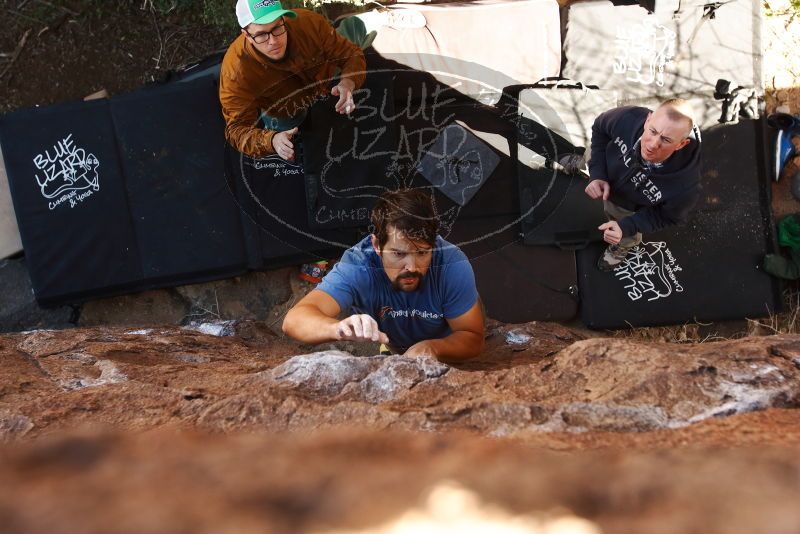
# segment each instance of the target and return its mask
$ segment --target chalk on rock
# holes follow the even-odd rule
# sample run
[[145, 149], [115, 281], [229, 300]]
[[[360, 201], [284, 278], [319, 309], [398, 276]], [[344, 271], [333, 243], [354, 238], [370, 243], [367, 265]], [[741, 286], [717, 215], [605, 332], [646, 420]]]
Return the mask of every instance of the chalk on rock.
[[235, 321], [231, 320], [225, 320], [223, 321], [201, 322], [192, 321], [183, 328], [199, 332], [205, 334], [218, 337], [227, 337], [235, 335]]
[[293, 357], [271, 371], [271, 377], [274, 381], [297, 388], [302, 391], [329, 396], [334, 396], [340, 393], [347, 384], [361, 381], [371, 372], [379, 367], [384, 357], [379, 356], [373, 357], [357, 357], [343, 351], [325, 351]]
[[531, 336], [523, 332], [517, 331], [508, 331], [505, 335], [505, 339], [507, 344], [517, 345], [528, 344], [531, 340]]
[[22, 437], [35, 426], [31, 419], [26, 416], [19, 414], [15, 414], [0, 412], [0, 443]]
[[399, 355], [393, 355], [385, 358], [381, 366], [363, 379], [351, 391], [362, 400], [372, 403], [378, 403], [393, 400], [403, 393], [408, 391], [421, 382], [429, 379], [442, 377], [450, 368], [434, 358], [426, 357], [411, 358]]
[[325, 396], [350, 395], [367, 402], [376, 403], [392, 400], [421, 382], [443, 376], [450, 368], [436, 359], [427, 357], [412, 358], [399, 355], [385, 356], [357, 357], [343, 351], [325, 351], [294, 357], [272, 370], [270, 374], [271, 380], [306, 392]]
[[649, 431], [666, 427], [668, 423], [668, 415], [662, 408], [655, 406], [626, 406], [610, 403], [596, 403], [574, 402], [563, 407], [561, 416], [565, 423], [573, 429], [594, 430], [621, 432], [636, 432]]

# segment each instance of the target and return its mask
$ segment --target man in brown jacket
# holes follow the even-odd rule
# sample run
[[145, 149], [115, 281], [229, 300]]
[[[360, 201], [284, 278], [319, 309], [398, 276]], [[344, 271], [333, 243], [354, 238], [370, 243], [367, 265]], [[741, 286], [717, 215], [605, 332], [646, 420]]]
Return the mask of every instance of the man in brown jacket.
[[[308, 106], [329, 93], [339, 98], [334, 107], [338, 113], [349, 114], [354, 108], [352, 92], [363, 83], [365, 76], [365, 58], [360, 48], [338, 34], [323, 16], [304, 9], [284, 10], [278, 0], [238, 0], [236, 8], [241, 34], [230, 46], [222, 62], [220, 81], [220, 99], [226, 126], [225, 135], [229, 143], [242, 153], [255, 157], [277, 154], [290, 162], [295, 156], [292, 140]], [[338, 74], [338, 83], [329, 90], [330, 85]], [[264, 120], [265, 127], [258, 126], [259, 118]]]

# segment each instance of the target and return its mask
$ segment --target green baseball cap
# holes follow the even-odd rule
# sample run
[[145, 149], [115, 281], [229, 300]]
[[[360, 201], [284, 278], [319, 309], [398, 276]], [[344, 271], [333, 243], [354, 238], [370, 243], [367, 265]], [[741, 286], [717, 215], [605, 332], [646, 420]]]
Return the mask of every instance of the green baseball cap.
[[252, 23], [259, 24], [270, 24], [283, 15], [293, 18], [297, 16], [294, 11], [283, 9], [281, 2], [278, 0], [238, 0], [236, 7], [236, 13], [240, 27], [244, 28]]

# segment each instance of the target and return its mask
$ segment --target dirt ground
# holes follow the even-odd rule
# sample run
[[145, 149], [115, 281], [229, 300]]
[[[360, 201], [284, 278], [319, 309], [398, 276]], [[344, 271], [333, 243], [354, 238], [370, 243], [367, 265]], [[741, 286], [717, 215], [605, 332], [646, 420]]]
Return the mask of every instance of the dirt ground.
[[147, 83], [162, 79], [169, 70], [198, 60], [226, 47], [236, 34], [236, 27], [226, 31], [203, 23], [200, 17], [185, 19], [174, 13], [165, 15], [154, 10], [140, 8], [146, 3], [127, 1], [110, 3], [85, 0], [52, 2], [56, 7], [38, 1], [2, 0], [0, 6], [4, 25], [0, 32], [0, 95], [0, 112], [79, 99], [102, 89], [113, 95], [133, 90]]

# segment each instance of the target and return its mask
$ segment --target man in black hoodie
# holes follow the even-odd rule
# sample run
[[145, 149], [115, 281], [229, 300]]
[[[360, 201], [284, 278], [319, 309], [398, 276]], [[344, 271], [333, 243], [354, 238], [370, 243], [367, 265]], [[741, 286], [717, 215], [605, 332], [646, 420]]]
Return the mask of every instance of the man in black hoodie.
[[650, 233], [672, 225], [684, 224], [699, 197], [700, 157], [700, 134], [693, 122], [688, 104], [683, 99], [671, 99], [663, 103], [653, 112], [645, 108], [629, 106], [612, 109], [598, 116], [592, 127], [591, 156], [589, 163], [590, 182], [585, 191], [593, 199], [602, 199], [609, 221], [598, 228], [604, 232], [604, 239], [609, 245], [598, 261], [598, 268], [604, 271], [611, 271], [622, 262], [630, 250], [641, 242], [643, 233]]

